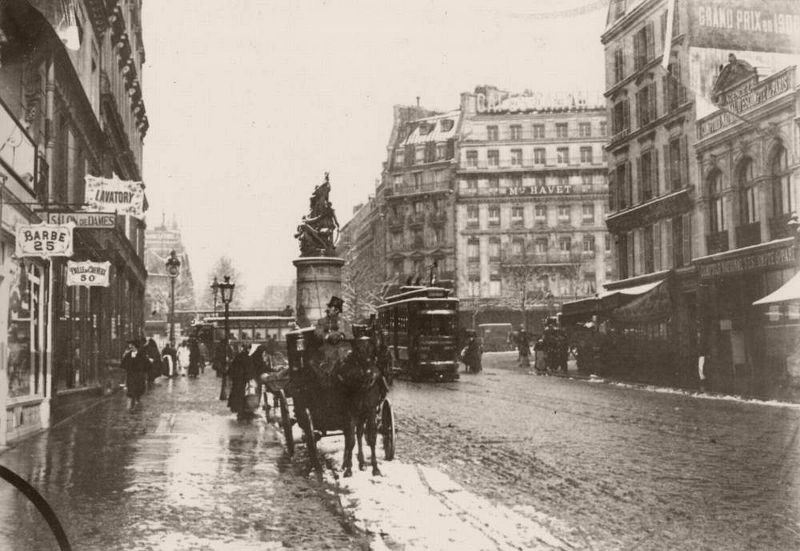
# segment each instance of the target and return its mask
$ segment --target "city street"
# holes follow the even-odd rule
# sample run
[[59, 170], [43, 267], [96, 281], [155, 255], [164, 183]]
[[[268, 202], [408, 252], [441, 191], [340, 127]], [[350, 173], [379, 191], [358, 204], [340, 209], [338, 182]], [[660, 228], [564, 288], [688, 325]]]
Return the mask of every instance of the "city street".
[[[390, 395], [397, 420], [397, 458], [388, 463], [378, 451], [382, 478], [358, 471], [348, 480], [340, 476], [342, 437], [323, 438], [320, 443], [326, 466], [321, 476], [313, 472], [296, 428], [297, 454], [289, 461], [277, 428], [261, 420], [239, 424], [217, 399], [219, 380], [208, 372], [197, 380], [163, 380], [144, 400], [140, 411], [128, 413], [121, 393], [0, 455], [0, 462], [29, 480], [42, 492], [59, 515], [75, 549], [265, 549], [291, 547], [302, 549], [791, 549], [800, 547], [800, 452], [797, 441], [799, 406], [741, 401], [731, 398], [694, 396], [671, 391], [627, 387], [595, 380], [537, 376], [515, 368], [515, 353], [485, 354], [482, 374], [462, 374], [459, 382], [438, 384], [397, 381]], [[0, 549], [53, 549], [54, 542], [37, 512], [10, 485], [0, 487]]]

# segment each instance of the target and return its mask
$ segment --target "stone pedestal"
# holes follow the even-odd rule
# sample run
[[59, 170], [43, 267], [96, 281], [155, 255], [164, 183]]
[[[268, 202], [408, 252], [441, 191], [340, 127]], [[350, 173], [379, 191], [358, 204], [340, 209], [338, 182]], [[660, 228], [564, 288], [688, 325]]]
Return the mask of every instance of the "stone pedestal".
[[302, 257], [292, 261], [297, 270], [296, 285], [296, 313], [297, 323], [302, 327], [307, 327], [315, 324], [318, 319], [324, 317], [327, 303], [333, 294], [342, 298], [341, 273], [344, 259], [336, 257]]

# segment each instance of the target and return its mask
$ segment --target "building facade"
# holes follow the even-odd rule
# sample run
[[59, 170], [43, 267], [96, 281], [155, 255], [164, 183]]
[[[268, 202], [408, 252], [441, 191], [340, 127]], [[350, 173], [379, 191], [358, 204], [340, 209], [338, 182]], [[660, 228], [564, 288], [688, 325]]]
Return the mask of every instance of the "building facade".
[[[0, 286], [0, 304], [7, 306], [2, 321], [2, 378], [0, 386], [0, 444], [24, 436], [70, 414], [115, 385], [122, 375], [113, 366], [118, 363], [126, 336], [142, 332], [145, 271], [142, 260], [144, 224], [138, 218], [83, 211], [86, 175], [141, 180], [141, 148], [148, 124], [141, 96], [141, 65], [144, 56], [139, 21], [140, 1], [101, 2], [89, 0], [60, 3], [39, 1], [9, 0], [0, 7], [0, 28], [5, 36], [0, 73], [3, 124], [10, 137], [0, 156], [6, 173], [2, 193], [2, 250], [3, 282]], [[65, 257], [54, 257], [46, 262], [35, 257], [15, 257], [15, 228], [21, 224], [76, 222], [73, 234], [73, 259], [111, 262], [111, 287], [67, 287]]]
[[456, 259], [454, 221], [456, 146], [461, 119], [460, 109], [436, 115], [413, 108], [395, 107], [394, 122], [381, 193], [376, 195], [383, 203], [385, 238], [386, 279], [399, 281], [427, 279], [432, 267], [440, 279], [454, 279]]
[[745, 27], [722, 34], [713, 33], [715, 20], [695, 11], [689, 1], [639, 0], [611, 2], [602, 41], [606, 54], [606, 96], [611, 128], [608, 144], [609, 214], [606, 220], [619, 279], [606, 285], [606, 293], [593, 308], [608, 325], [604, 340], [613, 350], [613, 372], [631, 379], [693, 387], [700, 384], [697, 357], [704, 355], [716, 389], [762, 395], [782, 369], [782, 360], [770, 356], [764, 330], [765, 315], [752, 307], [752, 302], [781, 285], [794, 265], [785, 223], [796, 208], [797, 130], [794, 74], [785, 62], [787, 49], [777, 40], [760, 42], [747, 39]]
[[606, 112], [600, 97], [589, 99], [575, 95], [547, 98], [533, 94], [513, 95], [490, 86], [483, 86], [461, 96], [462, 123], [459, 139], [455, 214], [457, 293], [462, 302], [462, 310], [471, 314], [474, 321], [523, 321], [521, 312], [526, 311], [524, 322], [536, 330], [540, 329], [541, 318], [558, 311], [562, 302], [594, 295], [610, 277], [610, 245], [606, 235], [604, 220], [607, 199], [606, 166], [603, 145], [606, 139]]

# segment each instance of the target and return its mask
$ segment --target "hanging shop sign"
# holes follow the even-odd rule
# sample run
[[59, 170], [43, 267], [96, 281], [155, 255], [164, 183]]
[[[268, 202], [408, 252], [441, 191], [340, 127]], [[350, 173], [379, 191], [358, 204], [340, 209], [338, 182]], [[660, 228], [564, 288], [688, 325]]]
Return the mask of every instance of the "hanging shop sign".
[[106, 213], [127, 214], [141, 219], [144, 215], [144, 185], [140, 182], [120, 180], [116, 177], [110, 179], [86, 175], [86, 191], [85, 202], [89, 205], [89, 209]]
[[35, 225], [18, 225], [16, 229], [16, 256], [21, 257], [51, 257], [58, 256], [69, 257], [73, 255], [73, 234], [74, 224], [70, 223], [60, 225], [43, 223]]
[[733, 50], [757, 51], [787, 53], [800, 53], [800, 3], [795, 0], [690, 0], [689, 9], [689, 45], [693, 47]]
[[110, 262], [99, 262], [85, 261], [81, 262], [73, 261], [68, 261], [67, 266], [67, 286], [94, 286], [109, 287]]
[[47, 222], [53, 224], [64, 224], [68, 222], [74, 223], [77, 228], [114, 228], [116, 223], [116, 218], [114, 214], [101, 212], [75, 212], [65, 213], [51, 212], [47, 214]]

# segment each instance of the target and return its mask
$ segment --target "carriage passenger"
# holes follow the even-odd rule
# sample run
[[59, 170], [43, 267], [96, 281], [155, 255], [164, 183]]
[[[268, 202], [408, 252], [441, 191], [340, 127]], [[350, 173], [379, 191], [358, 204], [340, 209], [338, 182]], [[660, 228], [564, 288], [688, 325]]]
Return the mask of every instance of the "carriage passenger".
[[342, 361], [349, 348], [339, 346], [348, 338], [349, 325], [344, 319], [340, 317], [343, 309], [344, 301], [336, 296], [332, 296], [327, 305], [326, 316], [317, 321], [314, 334], [323, 343], [319, 348], [319, 352], [312, 364], [320, 383], [326, 387], [332, 384], [331, 375], [338, 362]]

